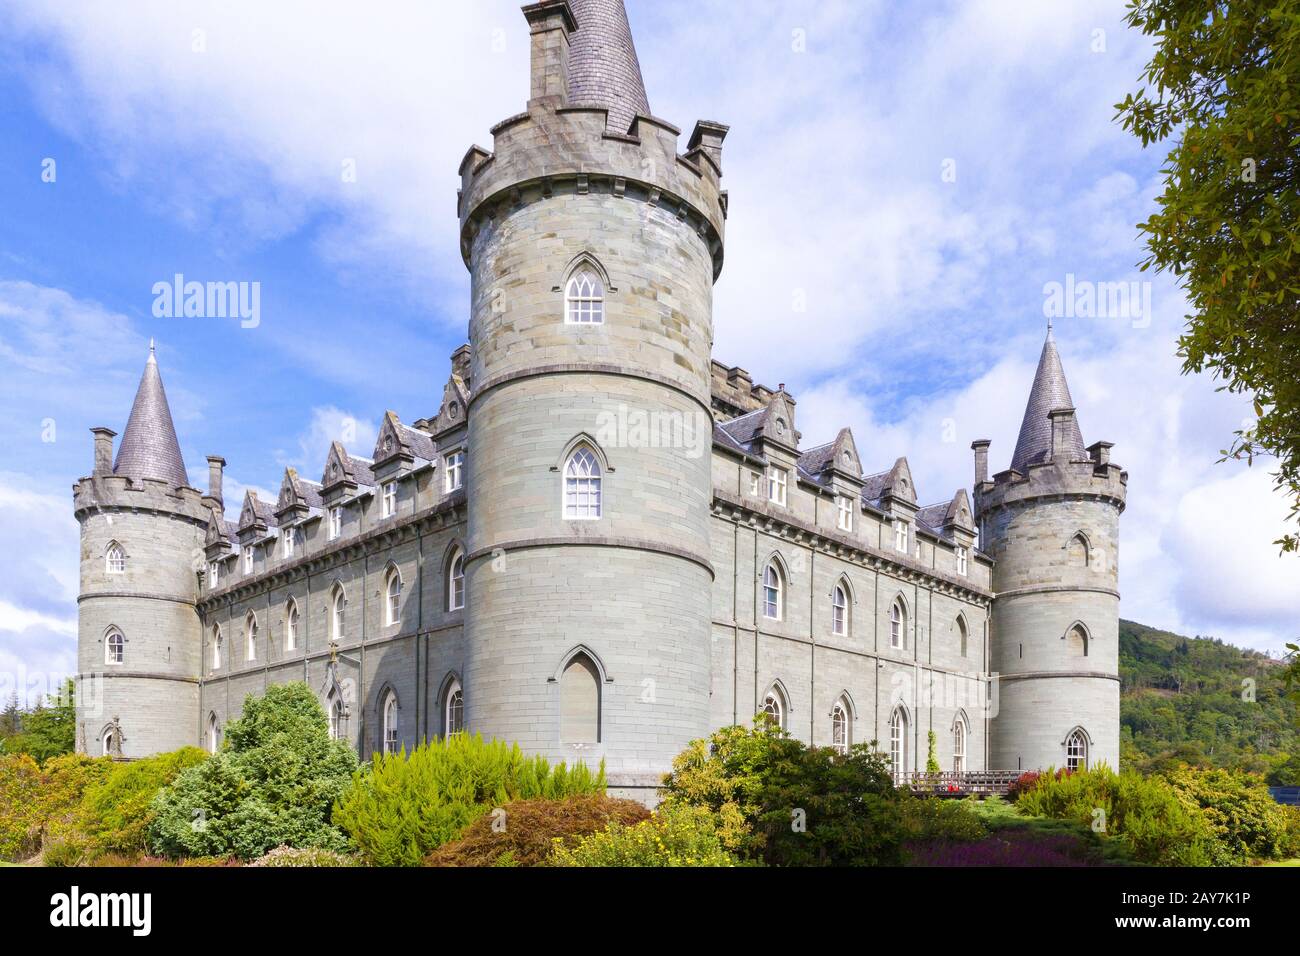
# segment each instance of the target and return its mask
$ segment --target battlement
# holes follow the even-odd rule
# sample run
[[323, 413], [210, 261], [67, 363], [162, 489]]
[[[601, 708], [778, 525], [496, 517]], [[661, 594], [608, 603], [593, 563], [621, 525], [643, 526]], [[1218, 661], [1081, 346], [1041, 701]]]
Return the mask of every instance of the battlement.
[[1125, 507], [1128, 473], [1112, 462], [1098, 444], [1088, 448], [1093, 457], [1085, 460], [1061, 459], [1028, 465], [1027, 475], [1010, 468], [993, 476], [992, 480], [977, 480], [975, 487], [975, 512], [981, 517], [1001, 507], [1042, 498], [1087, 497], [1110, 501], [1122, 512]]
[[511, 208], [560, 195], [601, 195], [645, 202], [671, 211], [705, 237], [713, 257], [715, 280], [722, 268], [727, 196], [721, 185], [721, 154], [727, 126], [712, 122], [698, 122], [682, 155], [677, 151], [681, 130], [662, 119], [637, 113], [625, 133], [610, 127], [610, 110], [606, 107], [570, 104], [568, 69], [569, 36], [578, 30], [568, 4], [562, 0], [524, 8], [532, 29], [532, 95], [526, 111], [493, 126], [493, 152], [474, 146], [464, 156], [459, 170], [462, 181], [458, 196], [462, 256], [468, 266], [473, 238], [485, 218], [507, 214]]
[[82, 478], [73, 486], [74, 498], [74, 515], [80, 522], [87, 514], [107, 509], [116, 509], [173, 514], [206, 526], [215, 501], [196, 489], [189, 487], [177, 487], [166, 480], [152, 479], [137, 480], [126, 476], [110, 474]]

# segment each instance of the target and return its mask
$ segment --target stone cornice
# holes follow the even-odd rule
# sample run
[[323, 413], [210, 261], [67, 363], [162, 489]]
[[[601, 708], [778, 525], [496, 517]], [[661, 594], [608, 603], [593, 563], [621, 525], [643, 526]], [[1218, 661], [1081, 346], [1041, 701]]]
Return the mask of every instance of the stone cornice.
[[1119, 674], [1091, 671], [1037, 671], [1012, 674], [994, 673], [989, 676], [991, 681], [1011, 682], [1034, 679], [1073, 678], [1103, 679], [1118, 683], [1121, 679]]
[[491, 556], [498, 551], [508, 554], [513, 551], [555, 547], [599, 547], [650, 552], [686, 560], [698, 565], [706, 571], [712, 580], [716, 575], [711, 560], [687, 550], [648, 540], [614, 536], [584, 537], [542, 537], [511, 540], [479, 548], [467, 555], [467, 563]]

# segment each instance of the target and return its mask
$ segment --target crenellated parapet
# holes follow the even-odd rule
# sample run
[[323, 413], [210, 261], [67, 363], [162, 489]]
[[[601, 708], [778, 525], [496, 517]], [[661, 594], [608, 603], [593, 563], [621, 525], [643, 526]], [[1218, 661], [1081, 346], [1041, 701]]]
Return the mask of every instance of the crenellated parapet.
[[696, 124], [683, 152], [679, 152], [680, 129], [661, 119], [637, 114], [626, 134], [609, 129], [607, 108], [569, 105], [568, 46], [577, 26], [567, 2], [548, 2], [524, 8], [532, 30], [533, 94], [527, 110], [494, 126], [492, 153], [474, 145], [466, 154], [459, 169], [462, 181], [458, 197], [462, 256], [469, 266], [474, 238], [484, 219], [504, 216], [517, 207], [557, 196], [594, 194], [666, 208], [697, 231], [711, 250], [715, 280], [722, 270], [727, 194], [721, 187], [721, 151], [728, 127], [704, 120]]
[[1027, 465], [1027, 475], [1011, 469], [998, 473], [990, 480], [976, 481], [975, 490], [975, 513], [982, 518], [1001, 508], [1018, 505], [1045, 498], [1090, 498], [1113, 505], [1122, 513], [1126, 503], [1128, 473], [1118, 465], [1102, 459], [1100, 449], [1095, 445], [1088, 450], [1098, 449], [1092, 458], [1085, 460], [1062, 459]]
[[188, 487], [177, 487], [168, 481], [159, 479], [135, 479], [125, 476], [110, 474], [85, 477], [74, 484], [74, 516], [80, 521], [90, 514], [113, 510], [121, 510], [150, 514], [166, 514], [186, 519], [202, 527], [207, 527], [213, 501], [198, 490]]

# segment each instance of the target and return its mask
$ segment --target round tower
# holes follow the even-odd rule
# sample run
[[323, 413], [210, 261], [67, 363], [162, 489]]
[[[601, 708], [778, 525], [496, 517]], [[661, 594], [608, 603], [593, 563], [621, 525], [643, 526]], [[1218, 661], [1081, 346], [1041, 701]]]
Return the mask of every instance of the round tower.
[[563, 0], [524, 7], [531, 31], [532, 94], [527, 111], [495, 126], [492, 153], [473, 146], [464, 159], [458, 206], [464, 259], [471, 273], [472, 394], [468, 420], [465, 709], [467, 727], [557, 759], [606, 760], [612, 786], [633, 790], [653, 786], [688, 740], [707, 733], [710, 683], [710, 366], [712, 285], [721, 269], [726, 195], [720, 189], [723, 126], [700, 122], [680, 156], [677, 128], [651, 117], [622, 0]]
[[1054, 338], [1049, 328], [1010, 468], [988, 480], [987, 441], [976, 442], [975, 502], [981, 549], [995, 558], [992, 585], [996, 594], [991, 621], [991, 668], [995, 682], [997, 708], [991, 724], [989, 769], [1024, 770], [1105, 764], [1119, 769], [1118, 581], [1117, 566], [1119, 517], [1125, 506], [1127, 474], [1109, 460], [1110, 443], [1098, 442], [1085, 448]]
[[135, 758], [198, 743], [200, 659], [200, 622], [196, 611], [197, 571], [202, 569], [204, 534], [214, 501], [189, 486], [153, 347], [153, 343], [117, 457], [113, 460], [113, 430], [96, 427], [93, 474], [74, 485], [74, 512], [80, 526], [79, 669], [76, 685], [77, 749], [90, 754]]

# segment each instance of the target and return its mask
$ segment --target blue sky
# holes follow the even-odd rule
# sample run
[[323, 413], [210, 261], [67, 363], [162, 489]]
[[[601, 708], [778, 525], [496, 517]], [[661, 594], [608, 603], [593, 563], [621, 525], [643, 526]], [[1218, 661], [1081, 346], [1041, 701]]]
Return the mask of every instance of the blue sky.
[[[192, 481], [205, 487], [207, 453], [227, 457], [229, 490], [275, 489], [286, 464], [317, 474], [344, 418], [358, 422], [356, 450], [368, 455], [375, 425], [388, 407], [408, 421], [435, 412], [451, 351], [466, 339], [468, 285], [455, 240], [456, 167], [471, 142], [490, 146], [489, 126], [521, 109], [527, 94], [527, 32], [516, 2], [433, 3], [60, 3], [6, 0], [0, 17], [0, 394], [10, 411], [0, 421], [0, 674], [35, 687], [75, 668], [76, 529], [68, 489], [91, 464], [90, 426], [122, 428], [153, 336]], [[1119, 560], [1125, 617], [1274, 650], [1295, 637], [1297, 560], [1275, 554], [1286, 509], [1263, 469], [1213, 463], [1250, 408], [1202, 379], [1182, 377], [1174, 352], [1185, 303], [1167, 279], [1139, 274], [1135, 224], [1152, 211], [1161, 154], [1144, 151], [1112, 121], [1113, 106], [1135, 82], [1149, 46], [1122, 25], [1123, 1], [1070, 3], [628, 0], [652, 111], [688, 131], [698, 117], [731, 124], [723, 165], [731, 200], [726, 269], [715, 291], [716, 357], [795, 393], [805, 445], [818, 444], [849, 424], [869, 465], [885, 468], [906, 454], [925, 500], [945, 499], [971, 479], [970, 440], [991, 437], [994, 468], [1007, 466], [1044, 331], [1045, 284], [1150, 280], [1150, 318], [1061, 318], [1055, 326], [1086, 440], [1108, 439], [1132, 478]], [[261, 283], [261, 325], [246, 330], [234, 319], [154, 318], [152, 286], [181, 272], [189, 279]], [[41, 180], [44, 160], [56, 161], [54, 182]]]

